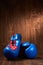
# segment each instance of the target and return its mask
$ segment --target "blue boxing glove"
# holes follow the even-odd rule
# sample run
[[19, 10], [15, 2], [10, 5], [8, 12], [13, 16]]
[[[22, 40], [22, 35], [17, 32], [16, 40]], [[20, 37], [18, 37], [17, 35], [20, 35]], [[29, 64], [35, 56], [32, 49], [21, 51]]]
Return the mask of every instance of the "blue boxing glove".
[[9, 59], [17, 58], [19, 54], [21, 42], [22, 38], [21, 34], [16, 34], [12, 36], [11, 36], [10, 40], [11, 40], [9, 45], [6, 47], [5, 47], [3, 51], [5, 52], [3, 52], [5, 57]]
[[29, 42], [25, 42], [21, 45], [24, 47], [24, 52], [26, 57], [29, 58], [35, 58], [37, 56], [38, 52], [38, 50], [35, 44], [30, 44]]

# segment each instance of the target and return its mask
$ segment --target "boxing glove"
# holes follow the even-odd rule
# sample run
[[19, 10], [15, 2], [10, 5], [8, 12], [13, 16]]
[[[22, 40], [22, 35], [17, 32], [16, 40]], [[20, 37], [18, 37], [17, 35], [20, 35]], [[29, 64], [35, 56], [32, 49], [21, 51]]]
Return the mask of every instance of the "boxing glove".
[[24, 47], [24, 52], [26, 57], [29, 58], [36, 58], [36, 57], [38, 54], [38, 50], [35, 44], [30, 44], [29, 42], [25, 42], [21, 45]]

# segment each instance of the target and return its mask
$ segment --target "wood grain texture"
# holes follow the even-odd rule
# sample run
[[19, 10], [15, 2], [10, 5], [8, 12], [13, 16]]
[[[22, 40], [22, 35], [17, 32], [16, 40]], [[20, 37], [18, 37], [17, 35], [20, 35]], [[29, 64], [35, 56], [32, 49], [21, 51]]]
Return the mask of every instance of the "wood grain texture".
[[27, 0], [23, 1], [25, 0], [21, 1], [17, 1], [17, 0], [15, 2], [15, 4], [13, 0], [12, 3], [14, 3], [13, 6], [10, 2], [12, 1], [7, 2], [9, 1], [5, 2], [7, 1], [4, 0], [4, 3], [3, 0], [1, 1], [0, 2], [0, 51], [1, 49], [0, 54], [1, 52], [0, 56], [2, 56], [2, 52], [4, 51], [2, 51], [5, 46], [9, 43], [10, 38], [13, 34], [20, 33], [22, 36], [22, 41], [28, 41], [37, 45], [39, 52], [39, 56], [42, 56], [43, 58], [43, 5], [42, 7], [43, 3], [41, 2], [40, 4], [40, 1], [28, 0], [30, 1]]
[[3, 65], [43, 65], [43, 60], [27, 60], [19, 61], [21, 60], [17, 61], [10, 61], [6, 60], [8, 61], [4, 61], [2, 62], [1, 60], [0, 64]]

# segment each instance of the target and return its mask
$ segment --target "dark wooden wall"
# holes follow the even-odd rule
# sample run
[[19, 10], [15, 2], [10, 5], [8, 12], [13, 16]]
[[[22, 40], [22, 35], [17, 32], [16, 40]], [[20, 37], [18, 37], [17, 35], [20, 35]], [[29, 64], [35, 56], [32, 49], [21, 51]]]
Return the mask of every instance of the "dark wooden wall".
[[43, 5], [42, 1], [35, 0], [37, 1], [33, 0], [17, 0], [13, 1], [13, 0], [12, 1], [8, 0], [3, 0], [5, 1], [1, 0], [0, 3], [0, 50], [2, 51], [5, 45], [6, 46], [7, 45], [10, 39], [10, 38], [13, 34], [20, 33], [22, 36], [22, 40], [25, 41], [29, 41], [29, 42], [37, 44], [39, 52], [39, 54], [42, 54], [43, 56]]

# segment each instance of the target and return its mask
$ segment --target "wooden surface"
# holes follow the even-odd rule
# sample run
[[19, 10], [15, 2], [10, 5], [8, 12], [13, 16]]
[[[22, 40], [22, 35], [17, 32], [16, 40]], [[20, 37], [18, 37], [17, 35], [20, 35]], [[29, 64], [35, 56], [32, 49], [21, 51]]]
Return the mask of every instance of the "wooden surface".
[[43, 65], [43, 60], [20, 60], [18, 61], [0, 61], [0, 65]]
[[[9, 1], [11, 0], [5, 1], [6, 0], [2, 1], [4, 0], [0, 0], [0, 56], [1, 62], [0, 60], [0, 65], [8, 65], [6, 64], [10, 65], [14, 64], [13, 65], [15, 64], [16, 65], [33, 65], [31, 64], [36, 65], [43, 65], [43, 59], [42, 61], [43, 57], [43, 4], [42, 0], [38, 1], [39, 0], [34, 1], [36, 0], [27, 0], [23, 1], [25, 0], [21, 1], [23, 0], [17, 1], [18, 0], [14, 1], [13, 0]], [[23, 42], [28, 41], [37, 45], [38, 51], [39, 51], [38, 56], [40, 58], [38, 58], [34, 60], [34, 59], [32, 60], [28, 59], [30, 60], [25, 59], [27, 60], [22, 60], [16, 61], [18, 60], [14, 61], [11, 61], [13, 62], [5, 60], [4, 59], [3, 54], [3, 50], [8, 43], [9, 43], [10, 39], [10, 38], [13, 34], [17, 34], [15, 33], [20, 33], [22, 36], [22, 41], [25, 41]], [[42, 60], [39, 60], [40, 59]]]
[[43, 56], [36, 57], [35, 59], [30, 59], [23, 57], [19, 57], [13, 60], [8, 60], [3, 56], [1, 57], [0, 58], [0, 65], [43, 65]]

